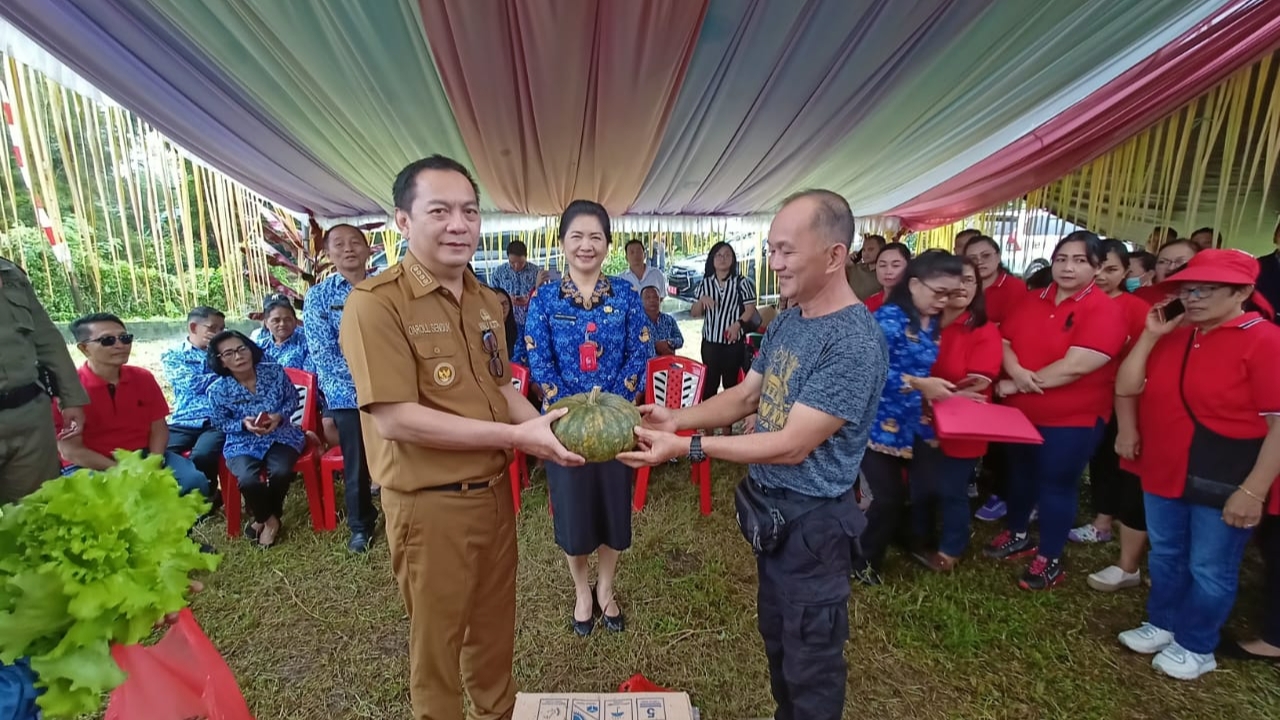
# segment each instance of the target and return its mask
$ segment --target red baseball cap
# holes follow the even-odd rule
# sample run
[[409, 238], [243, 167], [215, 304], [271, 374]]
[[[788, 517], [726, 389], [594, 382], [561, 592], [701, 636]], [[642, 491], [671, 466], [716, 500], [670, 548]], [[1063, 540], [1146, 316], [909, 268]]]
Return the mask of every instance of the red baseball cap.
[[1231, 249], [1205, 249], [1196, 254], [1179, 270], [1160, 284], [1160, 288], [1167, 292], [1173, 292], [1179, 284], [1191, 282], [1203, 282], [1230, 285], [1255, 285], [1261, 268], [1259, 262], [1252, 256], [1242, 251]]

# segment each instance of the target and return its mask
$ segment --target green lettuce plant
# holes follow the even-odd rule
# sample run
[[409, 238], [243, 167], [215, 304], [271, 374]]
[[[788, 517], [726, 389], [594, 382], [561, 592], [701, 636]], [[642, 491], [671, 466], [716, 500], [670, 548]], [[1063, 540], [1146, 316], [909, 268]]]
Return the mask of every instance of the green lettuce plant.
[[142, 457], [140, 453], [117, 453], [118, 465], [102, 473], [84, 470], [48, 482], [20, 502], [0, 508], [0, 661], [9, 663], [26, 656], [43, 692], [38, 701], [47, 718], [73, 717], [97, 711], [103, 695], [126, 679], [110, 655], [111, 644], [135, 644], [148, 637], [165, 615], [185, 607], [191, 572], [215, 570], [221, 556], [202, 553], [187, 533], [209, 504], [197, 494], [180, 495], [172, 472], [161, 467], [160, 456]]

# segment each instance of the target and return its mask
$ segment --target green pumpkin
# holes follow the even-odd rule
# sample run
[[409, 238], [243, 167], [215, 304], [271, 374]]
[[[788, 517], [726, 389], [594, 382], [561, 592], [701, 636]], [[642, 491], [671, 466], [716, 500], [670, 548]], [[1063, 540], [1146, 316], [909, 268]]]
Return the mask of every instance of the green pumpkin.
[[581, 456], [588, 462], [603, 462], [612, 460], [620, 453], [635, 448], [635, 437], [633, 428], [641, 423], [641, 417], [636, 406], [625, 398], [609, 393], [602, 393], [600, 387], [594, 387], [592, 391], [567, 397], [551, 405], [549, 411], [567, 407], [568, 412], [552, 424], [553, 433], [567, 449]]

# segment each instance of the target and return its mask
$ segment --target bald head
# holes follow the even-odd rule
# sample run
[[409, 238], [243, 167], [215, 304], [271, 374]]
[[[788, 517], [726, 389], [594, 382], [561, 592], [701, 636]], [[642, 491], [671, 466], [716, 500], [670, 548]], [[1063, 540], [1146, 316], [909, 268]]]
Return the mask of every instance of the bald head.
[[847, 250], [851, 248], [855, 227], [855, 220], [848, 202], [840, 195], [832, 191], [820, 189], [809, 189], [794, 194], [786, 198], [781, 206], [784, 210], [793, 205], [800, 204], [810, 213], [810, 229], [827, 245], [842, 244]]

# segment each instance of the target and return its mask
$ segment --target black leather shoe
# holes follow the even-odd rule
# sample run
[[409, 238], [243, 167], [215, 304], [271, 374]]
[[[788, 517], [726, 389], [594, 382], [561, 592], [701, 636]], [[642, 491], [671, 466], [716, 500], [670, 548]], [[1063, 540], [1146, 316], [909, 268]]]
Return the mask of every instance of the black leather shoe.
[[592, 633], [595, 625], [594, 619], [586, 621], [578, 621], [573, 618], [572, 623], [573, 629], [576, 635], [580, 637], [587, 637]]
[[348, 548], [352, 553], [361, 554], [367, 552], [372, 544], [372, 538], [368, 533], [358, 532], [353, 534], [348, 544]]
[[612, 632], [623, 632], [625, 629], [625, 617], [623, 613], [619, 612], [617, 616], [611, 616], [606, 614], [602, 614], [602, 623], [606, 629]]

